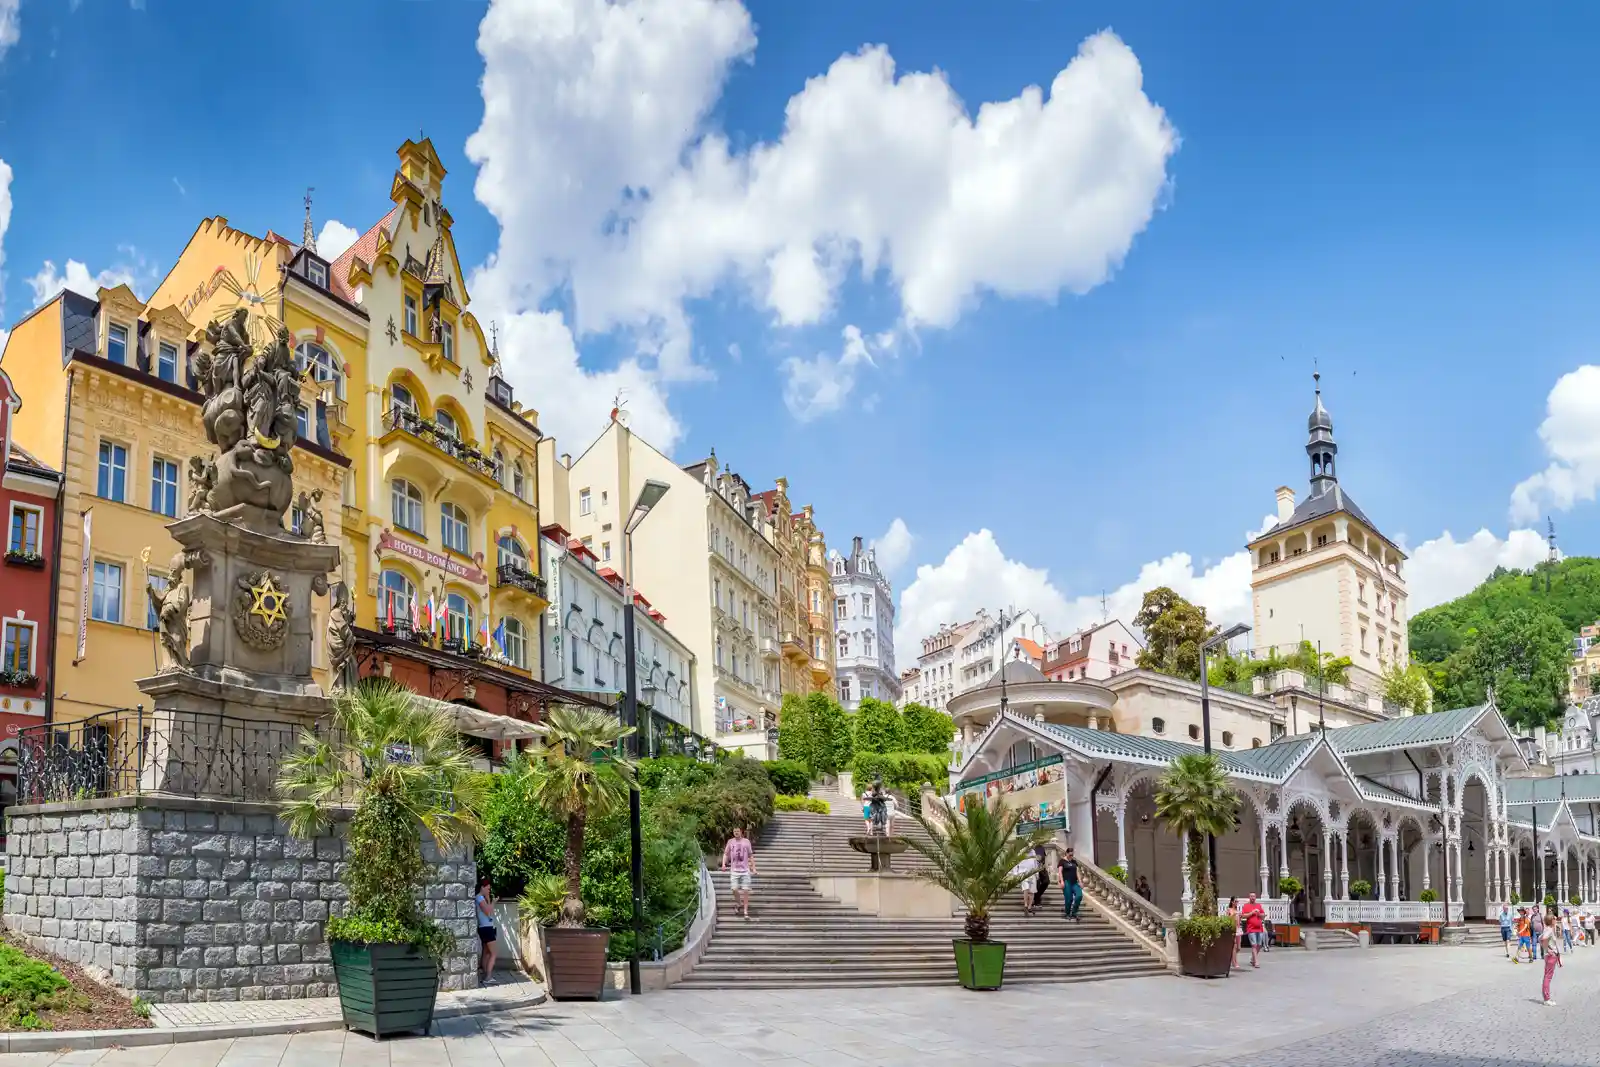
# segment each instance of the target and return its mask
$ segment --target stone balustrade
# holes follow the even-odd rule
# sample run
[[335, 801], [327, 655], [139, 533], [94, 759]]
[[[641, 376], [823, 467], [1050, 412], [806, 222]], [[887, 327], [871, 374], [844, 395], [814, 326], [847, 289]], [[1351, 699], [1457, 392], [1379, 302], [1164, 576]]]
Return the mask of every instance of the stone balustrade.
[[1078, 861], [1080, 879], [1087, 894], [1091, 896], [1097, 906], [1117, 916], [1156, 945], [1166, 944], [1166, 930], [1171, 920], [1155, 906], [1093, 863], [1080, 857]]

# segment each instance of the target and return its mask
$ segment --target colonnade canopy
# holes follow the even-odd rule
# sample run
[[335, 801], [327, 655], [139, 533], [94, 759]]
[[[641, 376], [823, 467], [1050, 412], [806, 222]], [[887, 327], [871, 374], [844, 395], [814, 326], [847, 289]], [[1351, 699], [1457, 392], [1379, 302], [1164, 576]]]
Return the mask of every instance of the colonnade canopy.
[[1545, 835], [1556, 833], [1570, 825], [1573, 835], [1589, 840], [1600, 839], [1600, 783], [1600, 775], [1583, 775], [1510, 779], [1505, 784], [1505, 804], [1511, 826]]

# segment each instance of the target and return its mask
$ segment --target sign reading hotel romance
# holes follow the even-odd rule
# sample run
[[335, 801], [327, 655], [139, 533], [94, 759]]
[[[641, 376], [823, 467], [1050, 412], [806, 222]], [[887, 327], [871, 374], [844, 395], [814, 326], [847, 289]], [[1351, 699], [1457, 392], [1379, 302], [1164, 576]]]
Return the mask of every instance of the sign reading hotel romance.
[[999, 796], [1003, 805], [1022, 809], [1022, 816], [1017, 828], [1018, 835], [1027, 835], [1039, 829], [1064, 830], [1067, 825], [1067, 791], [1063, 757], [1058, 755], [992, 774], [963, 781], [956, 786], [958, 810], [964, 813], [968, 804]]
[[390, 531], [385, 530], [379, 535], [378, 551], [390, 551], [468, 582], [476, 584], [487, 584], [487, 575], [481, 568], [415, 544], [405, 539], [394, 536]]

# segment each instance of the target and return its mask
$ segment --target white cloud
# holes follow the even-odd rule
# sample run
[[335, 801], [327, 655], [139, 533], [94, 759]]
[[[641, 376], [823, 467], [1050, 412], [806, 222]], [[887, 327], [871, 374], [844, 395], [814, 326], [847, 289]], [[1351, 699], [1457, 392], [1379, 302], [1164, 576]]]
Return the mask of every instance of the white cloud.
[[327, 219], [316, 237], [317, 254], [330, 262], [336, 259], [352, 246], [360, 238], [360, 232], [334, 219]]
[[71, 259], [67, 259], [64, 271], [59, 271], [54, 261], [46, 260], [39, 272], [26, 280], [33, 291], [35, 308], [41, 305], [65, 288], [87, 296], [95, 296], [100, 288], [128, 284], [142, 299], [158, 278], [159, 271], [131, 246], [118, 246], [123, 259], [112, 266], [93, 274], [85, 263]]
[[1457, 542], [1449, 531], [1408, 551], [1409, 559], [1405, 567], [1409, 609], [1412, 614], [1464, 594], [1479, 584], [1501, 565], [1509, 569], [1526, 569], [1547, 558], [1548, 546], [1541, 536], [1533, 529], [1514, 529], [1502, 540], [1486, 529], [1481, 529], [1469, 539]]
[[[4, 160], [0, 158], [0, 351], [3, 351], [10, 332], [6, 329], [4, 316], [5, 306], [5, 238], [9, 228], [12, 212], [12, 196], [10, 187], [13, 177], [13, 170]], [[3, 24], [5, 0], [0, 0], [0, 42], [3, 42]]]
[[1548, 395], [1546, 416], [1538, 431], [1551, 461], [1545, 469], [1520, 482], [1512, 492], [1510, 510], [1512, 522], [1535, 521], [1546, 507], [1565, 511], [1580, 502], [1593, 501], [1600, 486], [1600, 366], [1584, 365], [1560, 377]]
[[790, 412], [801, 422], [806, 422], [839, 409], [854, 389], [862, 365], [875, 365], [874, 355], [893, 354], [896, 338], [891, 330], [868, 338], [854, 325], [848, 325], [842, 330], [843, 346], [838, 357], [821, 352], [809, 359], [790, 357], [783, 362], [782, 371], [785, 379], [784, 400]]
[[[1044, 91], [1034, 86], [970, 113], [940, 72], [898, 74], [886, 48], [873, 46], [841, 57], [789, 100], [780, 138], [739, 149], [708, 123], [732, 68], [754, 56], [755, 32], [749, 12], [735, 0], [495, 0], [479, 27], [485, 117], [465, 149], [479, 169], [474, 192], [502, 227], [498, 249], [472, 279], [481, 319], [540, 313], [553, 293], [570, 300], [577, 336], [624, 330], [634, 339], [631, 375], [663, 412], [672, 383], [707, 376], [694, 362], [688, 302], [735, 284], [783, 325], [816, 324], [830, 316], [840, 287], [854, 269], [893, 285], [906, 325], [948, 326], [983, 293], [1052, 299], [1063, 291], [1082, 293], [1106, 280], [1151, 218], [1167, 185], [1166, 164], [1178, 141], [1163, 112], [1144, 95], [1137, 57], [1109, 31], [1090, 37]], [[798, 412], [817, 415], [850, 392], [836, 364], [799, 361]], [[582, 365], [571, 344], [559, 378], [592, 394], [598, 372]], [[538, 383], [552, 411], [575, 400]]]
[[19, 5], [21, 0], [0, 0], [0, 60], [11, 47], [19, 40], [20, 34]]
[[914, 536], [902, 518], [896, 517], [892, 521], [886, 531], [871, 542], [877, 564], [886, 573], [894, 573], [908, 561], [915, 541]]

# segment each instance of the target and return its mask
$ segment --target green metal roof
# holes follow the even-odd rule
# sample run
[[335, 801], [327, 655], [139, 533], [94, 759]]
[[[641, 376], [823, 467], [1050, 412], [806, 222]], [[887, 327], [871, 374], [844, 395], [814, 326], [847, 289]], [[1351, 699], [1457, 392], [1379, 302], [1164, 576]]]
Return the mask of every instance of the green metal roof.
[[1329, 741], [1340, 754], [1345, 756], [1424, 745], [1447, 743], [1458, 738], [1481, 717], [1490, 705], [1479, 705], [1428, 714], [1405, 716], [1385, 721], [1330, 730], [1327, 734]]
[[[1516, 778], [1506, 779], [1504, 787], [1508, 804], [1515, 809], [1522, 804], [1521, 814], [1526, 815], [1528, 803], [1535, 801], [1553, 803], [1558, 802], [1564, 796], [1568, 801], [1576, 803], [1600, 803], [1600, 775], [1568, 775], [1546, 778]], [[1510, 813], [1515, 816], [1519, 813], [1514, 810]]]
[[1366, 776], [1354, 775], [1358, 790], [1367, 798], [1378, 801], [1430, 808], [1434, 807], [1426, 801], [1411, 796], [1384, 785]]
[[1261, 773], [1280, 779], [1298, 765], [1304, 756], [1317, 742], [1317, 735], [1309, 734], [1284, 738], [1264, 747], [1241, 751], [1239, 757], [1259, 769]]
[[[1139, 760], [1166, 765], [1181, 755], [1204, 753], [1201, 745], [1156, 738], [1047, 723], [1027, 723], [1062, 738], [1081, 750], [1114, 758]], [[1261, 748], [1241, 751], [1212, 750], [1230, 774], [1277, 782], [1281, 781], [1298, 759], [1317, 740], [1314, 736], [1296, 738]]]

